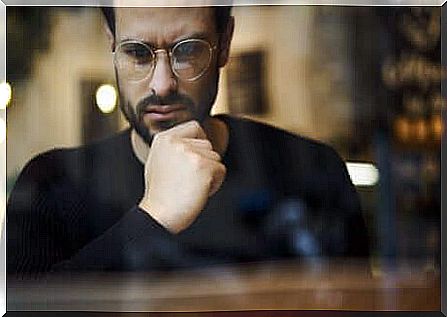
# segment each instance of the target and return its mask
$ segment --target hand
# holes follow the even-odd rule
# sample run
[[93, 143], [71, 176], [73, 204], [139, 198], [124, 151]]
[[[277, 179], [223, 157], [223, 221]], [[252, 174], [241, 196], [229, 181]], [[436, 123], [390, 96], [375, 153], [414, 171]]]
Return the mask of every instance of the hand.
[[177, 233], [187, 228], [197, 217], [204, 207], [209, 197], [216, 193], [222, 184], [226, 173], [226, 167], [220, 162], [221, 156], [213, 150], [212, 146], [205, 133], [197, 121], [189, 121], [155, 135], [145, 167], [145, 194], [138, 206], [148, 213], [153, 218], [172, 233]]

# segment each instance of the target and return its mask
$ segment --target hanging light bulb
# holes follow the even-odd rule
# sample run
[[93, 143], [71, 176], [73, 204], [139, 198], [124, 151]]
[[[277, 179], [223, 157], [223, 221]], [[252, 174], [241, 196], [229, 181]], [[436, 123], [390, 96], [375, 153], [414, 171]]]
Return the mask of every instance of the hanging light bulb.
[[10, 102], [12, 97], [12, 90], [11, 85], [7, 82], [3, 82], [1, 83], [0, 84], [0, 110], [2, 110], [6, 109], [6, 108]]
[[98, 107], [101, 111], [102, 112], [107, 114], [113, 112], [116, 107], [117, 99], [117, 94], [116, 90], [113, 86], [108, 84], [104, 84], [99, 87], [96, 92], [96, 103]]

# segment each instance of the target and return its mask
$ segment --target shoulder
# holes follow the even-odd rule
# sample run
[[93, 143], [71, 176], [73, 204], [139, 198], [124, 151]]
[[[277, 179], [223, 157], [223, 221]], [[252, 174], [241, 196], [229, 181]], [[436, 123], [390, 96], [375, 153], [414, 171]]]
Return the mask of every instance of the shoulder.
[[224, 121], [228, 125], [233, 137], [241, 138], [262, 144], [263, 147], [273, 149], [278, 153], [283, 151], [291, 155], [296, 154], [300, 156], [318, 156], [320, 160], [325, 159], [336, 161], [342, 161], [337, 152], [330, 146], [322, 142], [299, 135], [271, 125], [250, 119], [237, 117], [228, 115], [218, 115], [216, 117]]
[[245, 167], [255, 165], [274, 182], [283, 185], [285, 191], [291, 191], [295, 188], [299, 191], [316, 193], [315, 197], [321, 197], [322, 192], [327, 193], [343, 192], [346, 186], [351, 187], [351, 182], [345, 163], [338, 153], [330, 146], [318, 141], [307, 138], [264, 123], [256, 122], [252, 120], [223, 116], [223, 120], [230, 126], [231, 157], [237, 157], [233, 160], [246, 162]]
[[121, 149], [125, 146], [130, 144], [130, 129], [126, 129], [113, 135], [81, 146], [64, 148], [56, 148], [43, 153], [36, 156], [36, 159], [40, 159], [59, 158], [66, 156], [86, 155], [104, 151], [107, 149], [110, 151], [116, 151], [117, 149]]
[[122, 151], [123, 147], [130, 146], [129, 136], [130, 130], [125, 130], [105, 139], [77, 147], [65, 148], [55, 148], [39, 154], [32, 158], [25, 166], [19, 176], [18, 181], [25, 179], [37, 181], [66, 177], [70, 170], [79, 171], [78, 166], [82, 166], [84, 168], [93, 162], [97, 157], [105, 155], [112, 156], [120, 150]]

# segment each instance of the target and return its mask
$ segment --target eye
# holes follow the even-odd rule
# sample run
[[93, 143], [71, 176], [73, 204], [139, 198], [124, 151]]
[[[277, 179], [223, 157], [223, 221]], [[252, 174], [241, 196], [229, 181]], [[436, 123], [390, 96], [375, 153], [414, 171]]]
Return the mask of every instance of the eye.
[[139, 63], [143, 63], [150, 62], [152, 59], [152, 55], [150, 50], [145, 46], [141, 44], [135, 43], [130, 43], [126, 44], [121, 47], [121, 51], [126, 57], [131, 59], [135, 62]]
[[175, 49], [173, 53], [175, 57], [178, 62], [189, 62], [201, 59], [205, 57], [209, 54], [209, 47], [206, 43], [199, 41], [190, 41], [184, 42], [179, 44]]

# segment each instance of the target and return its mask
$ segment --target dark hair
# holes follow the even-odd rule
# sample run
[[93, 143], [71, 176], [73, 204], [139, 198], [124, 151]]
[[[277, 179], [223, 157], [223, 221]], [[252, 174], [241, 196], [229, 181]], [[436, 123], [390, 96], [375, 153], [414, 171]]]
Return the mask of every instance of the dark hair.
[[[216, 27], [217, 33], [220, 34], [224, 33], [226, 27], [230, 17], [232, 6], [219, 6], [213, 8], [215, 9]], [[107, 22], [109, 28], [115, 35], [115, 15], [113, 7], [101, 7], [101, 10]]]

